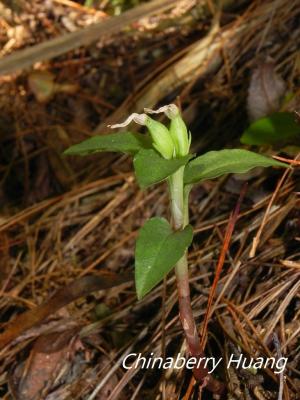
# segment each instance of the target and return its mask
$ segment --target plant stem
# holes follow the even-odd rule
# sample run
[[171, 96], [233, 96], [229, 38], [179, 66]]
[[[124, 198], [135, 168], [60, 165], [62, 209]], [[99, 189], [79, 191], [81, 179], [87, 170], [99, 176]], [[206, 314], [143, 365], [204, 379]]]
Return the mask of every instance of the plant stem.
[[[175, 267], [175, 271], [177, 282], [179, 301], [180, 316], [182, 324], [187, 340], [187, 341], [191, 354], [198, 356], [200, 355], [200, 342], [194, 318], [192, 313], [190, 295], [189, 281], [187, 257], [187, 253], [185, 253], [181, 259], [177, 263]], [[187, 210], [187, 199], [184, 195], [183, 177], [184, 167], [182, 167], [171, 176], [169, 185], [170, 189], [171, 210], [172, 218], [172, 223], [175, 230], [181, 230], [189, 223]]]
[[[187, 251], [177, 263], [175, 267], [175, 271], [177, 283], [179, 310], [180, 319], [182, 324], [189, 350], [192, 356], [198, 359], [203, 358], [203, 351], [201, 347], [200, 340], [192, 310], [191, 304], [188, 269]], [[188, 199], [190, 187], [184, 187], [183, 177], [184, 171], [184, 167], [180, 167], [169, 179], [170, 200], [172, 220], [172, 225], [175, 230], [181, 230], [189, 223], [188, 204]], [[195, 377], [201, 384], [205, 384], [213, 393], [221, 393], [225, 390], [222, 383], [215, 380], [208, 373], [207, 369], [200, 365], [200, 368], [194, 368], [193, 372]]]

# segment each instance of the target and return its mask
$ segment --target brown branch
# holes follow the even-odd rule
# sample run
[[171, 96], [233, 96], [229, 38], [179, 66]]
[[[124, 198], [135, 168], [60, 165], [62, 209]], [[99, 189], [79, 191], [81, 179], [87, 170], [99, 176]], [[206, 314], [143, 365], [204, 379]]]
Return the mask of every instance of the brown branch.
[[29, 310], [16, 317], [16, 319], [9, 323], [7, 328], [0, 336], [0, 349], [1, 349], [14, 340], [25, 331], [35, 326], [45, 320], [50, 315], [56, 312], [61, 308], [81, 297], [83, 297], [95, 291], [107, 289], [129, 282], [133, 280], [133, 276], [131, 273], [117, 274], [107, 272], [97, 276], [88, 276], [77, 279], [69, 285], [60, 289], [49, 299], [39, 306]]
[[114, 34], [130, 24], [141, 18], [148, 17], [156, 13], [164, 12], [174, 5], [174, 0], [154, 0], [149, 3], [144, 4], [128, 11], [119, 16], [113, 17], [92, 25], [83, 29], [63, 35], [45, 42], [16, 52], [6, 57], [0, 61], [0, 75], [8, 74], [32, 66], [35, 62], [48, 60], [80, 47], [88, 45], [97, 40], [102, 36], [108, 36]]

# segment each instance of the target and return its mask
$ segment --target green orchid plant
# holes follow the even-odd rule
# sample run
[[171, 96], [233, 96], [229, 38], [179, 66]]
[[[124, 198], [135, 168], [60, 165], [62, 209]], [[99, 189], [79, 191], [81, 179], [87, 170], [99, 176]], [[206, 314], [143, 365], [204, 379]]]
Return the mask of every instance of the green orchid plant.
[[[180, 319], [182, 324], [190, 354], [194, 357], [201, 357], [203, 353], [191, 306], [187, 254], [187, 249], [191, 245], [193, 237], [193, 230], [189, 222], [189, 214], [188, 207], [190, 191], [195, 184], [230, 173], [244, 173], [255, 167], [286, 167], [287, 165], [273, 159], [242, 149], [226, 149], [218, 151], [211, 151], [197, 157], [190, 153], [191, 136], [177, 106], [171, 103], [156, 110], [146, 109], [143, 114], [132, 113], [124, 123], [110, 126], [112, 128], [123, 128], [133, 122], [146, 127], [149, 134], [132, 133], [128, 131], [100, 136], [95, 136], [71, 147], [64, 152], [68, 155], [84, 155], [92, 153], [105, 151], [126, 153], [133, 156], [133, 165], [138, 184], [144, 189], [163, 181], [167, 182], [169, 190], [171, 221], [158, 217], [150, 218], [141, 229], [136, 242], [135, 253], [135, 281], [137, 298], [141, 299], [163, 280], [166, 275], [174, 268], [177, 282]], [[221, 383], [207, 376], [207, 371], [201, 370], [194, 370], [195, 377], [200, 381], [206, 380], [205, 385], [215, 393], [222, 393], [224, 388]], [[168, 127], [148, 115], [164, 113], [170, 122]]]

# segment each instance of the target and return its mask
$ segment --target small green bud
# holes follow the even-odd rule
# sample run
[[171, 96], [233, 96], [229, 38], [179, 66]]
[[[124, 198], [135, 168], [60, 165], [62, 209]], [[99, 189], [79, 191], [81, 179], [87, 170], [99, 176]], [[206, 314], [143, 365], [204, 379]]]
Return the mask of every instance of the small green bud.
[[174, 143], [176, 152], [176, 156], [180, 156], [181, 157], [186, 155], [189, 153], [190, 143], [190, 137], [188, 133], [186, 125], [181, 116], [179, 110], [175, 104], [171, 104], [166, 112], [166, 114], [171, 120], [169, 131]]
[[[171, 159], [176, 156], [175, 144], [169, 131], [166, 126], [159, 122], [154, 120], [145, 113], [141, 114], [133, 113], [122, 123], [117, 124], [113, 125], [107, 125], [113, 129], [127, 126], [127, 125], [133, 121], [140, 125], [143, 125], [147, 127], [150, 133], [153, 143], [153, 147], [166, 159]], [[152, 113], [156, 114], [162, 112], [166, 113], [166, 108], [168, 112], [170, 107], [172, 112], [173, 106], [176, 107], [177, 113], [180, 113], [175, 105], [171, 105], [169, 106], [165, 106], [156, 111], [149, 109], [145, 109], [146, 112]]]
[[169, 131], [166, 126], [159, 122], [147, 116], [145, 124], [149, 131], [153, 141], [153, 147], [166, 159], [172, 159], [175, 154], [175, 147], [171, 136]]

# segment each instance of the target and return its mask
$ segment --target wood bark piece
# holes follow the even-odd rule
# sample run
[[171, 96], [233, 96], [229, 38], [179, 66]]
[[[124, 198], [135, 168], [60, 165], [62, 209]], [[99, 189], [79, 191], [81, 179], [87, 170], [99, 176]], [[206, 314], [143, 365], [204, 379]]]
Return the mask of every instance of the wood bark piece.
[[88, 45], [95, 41], [99, 40], [100, 37], [114, 34], [130, 24], [141, 18], [148, 17], [156, 13], [161, 13], [174, 6], [174, 0], [154, 0], [150, 2], [134, 8], [126, 12], [119, 16], [113, 17], [74, 32], [66, 34], [37, 45], [16, 52], [0, 60], [0, 75], [9, 74], [28, 67], [32, 66], [35, 62], [48, 60], [80, 47]]

